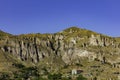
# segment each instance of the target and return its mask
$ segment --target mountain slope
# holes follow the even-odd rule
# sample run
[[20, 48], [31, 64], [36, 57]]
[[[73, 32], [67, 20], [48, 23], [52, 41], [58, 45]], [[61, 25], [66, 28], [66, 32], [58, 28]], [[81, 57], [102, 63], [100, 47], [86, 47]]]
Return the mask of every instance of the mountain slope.
[[120, 70], [120, 45], [119, 38], [114, 38], [93, 32], [85, 29], [81, 29], [76, 27], [72, 27], [57, 33], [53, 34], [25, 34], [16, 36], [10, 35], [10, 36], [5, 33], [4, 32], [0, 33], [0, 34], [4, 34], [0, 40], [0, 50], [1, 58], [0, 60], [4, 60], [0, 64], [3, 64], [3, 62], [7, 62], [4, 64], [9, 64], [7, 65], [12, 67], [11, 68], [5, 67], [6, 65], [1, 66], [1, 73], [3, 69], [7, 72], [9, 69], [13, 74], [16, 70], [19, 71], [19, 68], [15, 67], [15, 64], [19, 64], [23, 65], [27, 68], [32, 67], [36, 67], [38, 70], [39, 75], [43, 74], [46, 70], [49, 73], [62, 73], [63, 75], [67, 75], [71, 76], [70, 72], [74, 69], [82, 69], [83, 71], [82, 75], [86, 77], [89, 80], [95, 78], [96, 76], [98, 80], [111, 79], [117, 80], [119, 76]]

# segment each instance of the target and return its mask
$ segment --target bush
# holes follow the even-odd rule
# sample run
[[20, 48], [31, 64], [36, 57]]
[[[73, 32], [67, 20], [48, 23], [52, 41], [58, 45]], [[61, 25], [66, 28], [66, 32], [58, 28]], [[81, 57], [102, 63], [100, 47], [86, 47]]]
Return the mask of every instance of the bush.
[[58, 73], [59, 74], [52, 74], [54, 75], [50, 74], [48, 75], [48, 79], [51, 80], [61, 80], [62, 78], [62, 74]]
[[0, 75], [0, 80], [6, 80], [10, 79], [10, 75], [7, 73], [2, 73], [1, 77]]
[[15, 63], [12, 65], [18, 68], [24, 68], [25, 66], [23, 64], [17, 63]]
[[14, 78], [17, 79], [25, 79], [25, 80], [31, 77], [39, 78], [38, 77], [40, 76], [38, 71], [37, 67], [25, 67], [21, 69], [21, 71], [20, 69], [18, 73], [14, 73]]
[[77, 78], [77, 80], [87, 80], [87, 78], [86, 78], [81, 75], [80, 74]]

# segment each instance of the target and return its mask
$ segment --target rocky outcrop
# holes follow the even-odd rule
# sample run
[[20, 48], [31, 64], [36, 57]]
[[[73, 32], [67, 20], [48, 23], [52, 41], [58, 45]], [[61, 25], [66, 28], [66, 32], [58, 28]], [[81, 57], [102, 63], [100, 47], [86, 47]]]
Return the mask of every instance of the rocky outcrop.
[[[32, 36], [34, 37], [29, 37], [19, 38], [19, 36], [13, 40], [13, 38], [10, 38], [4, 41], [3, 40], [4, 44], [1, 48], [4, 52], [7, 52], [13, 55], [19, 59], [23, 61], [27, 61], [28, 60], [34, 62], [32, 63], [37, 63], [41, 61], [45, 58], [49, 58], [51, 56], [61, 57], [62, 60], [67, 64], [71, 64], [72, 60], [76, 60], [82, 57], [82, 58], [85, 57], [89, 59], [90, 60], [95, 60], [93, 59], [97, 58], [101, 61], [103, 61], [104, 54], [98, 54], [92, 51], [85, 49], [87, 47], [97, 46], [106, 47], [112, 46], [112, 48], [115, 44], [113, 39], [108, 39], [110, 38], [103, 37], [98, 34], [99, 35], [95, 35], [91, 34], [91, 37], [87, 38], [85, 37], [81, 37], [83, 38], [76, 36], [78, 37], [70, 37], [68, 42], [64, 42], [66, 41], [65, 35], [63, 34], [52, 34], [50, 35], [46, 35], [45, 39], [43, 38]], [[80, 47], [76, 47], [80, 45], [79, 42], [81, 42], [83, 41], [82, 45], [84, 46]], [[85, 39], [87, 39], [85, 43], [84, 42]]]
[[101, 47], [110, 46], [114, 46], [115, 45], [114, 42], [115, 42], [114, 39], [109, 39], [111, 38], [104, 37], [100, 35], [98, 35], [94, 36], [93, 33], [90, 38], [90, 45], [97, 46], [103, 46]]

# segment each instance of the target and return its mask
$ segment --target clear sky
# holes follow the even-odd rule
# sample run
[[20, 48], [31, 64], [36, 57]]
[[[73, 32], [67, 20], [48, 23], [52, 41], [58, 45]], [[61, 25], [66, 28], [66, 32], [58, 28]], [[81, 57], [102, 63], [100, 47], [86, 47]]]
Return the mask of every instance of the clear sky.
[[94, 31], [112, 36], [120, 36], [120, 0], [0, 0], [0, 29], [10, 33], [13, 34], [32, 33], [52, 33], [60, 31], [72, 26], [76, 26], [80, 27]]

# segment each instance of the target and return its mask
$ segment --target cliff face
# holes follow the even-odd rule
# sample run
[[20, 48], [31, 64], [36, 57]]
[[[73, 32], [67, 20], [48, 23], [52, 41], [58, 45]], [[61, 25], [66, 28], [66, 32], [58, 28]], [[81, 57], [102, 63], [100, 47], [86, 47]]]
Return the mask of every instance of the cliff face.
[[88, 60], [86, 61], [90, 62], [97, 61], [102, 63], [103, 64], [107, 63], [108, 64], [113, 67], [118, 68], [120, 68], [120, 44], [118, 41], [118, 39], [102, 35], [88, 30], [76, 28], [77, 27], [72, 27], [61, 32], [53, 34], [30, 34], [14, 36], [11, 35], [1, 36], [0, 45], [0, 50], [1, 50], [6, 53], [13, 55], [13, 56], [21, 61], [26, 62], [31, 62], [34, 64], [38, 64], [43, 62], [46, 61], [45, 63], [46, 65], [57, 64], [61, 66], [61, 67], [65, 65], [72, 65], [81, 63], [82, 65], [82, 61]]
[[[75, 28], [75, 31], [74, 28], [75, 27], [71, 28], [70, 29], [70, 33], [69, 31], [67, 32], [64, 31], [60, 33], [54, 34], [32, 34], [16, 36], [11, 38], [9, 37], [5, 38], [5, 40], [1, 40], [2, 45], [1, 48], [4, 52], [10, 52], [8, 53], [12, 54], [19, 59], [23, 61], [25, 61], [29, 60], [35, 63], [39, 62], [40, 61], [45, 58], [49, 58], [49, 56], [56, 56], [61, 57], [62, 60], [67, 64], [71, 63], [71, 61], [77, 58], [82, 57], [86, 57], [93, 56], [95, 58], [97, 57], [95, 52], [87, 50], [87, 48], [95, 47], [99, 47], [101, 48], [106, 47], [117, 48], [115, 49], [119, 48], [118, 44], [115, 43], [115, 39], [113, 38], [103, 36], [99, 34], [96, 34], [92, 33], [88, 35], [81, 36], [82, 33], [80, 33], [81, 31], [81, 29]], [[101, 56], [103, 55], [99, 55], [97, 56]], [[70, 38], [69, 36], [70, 34]]]

